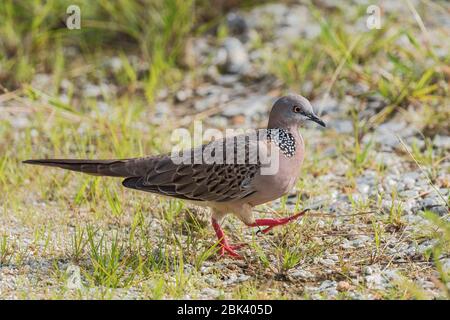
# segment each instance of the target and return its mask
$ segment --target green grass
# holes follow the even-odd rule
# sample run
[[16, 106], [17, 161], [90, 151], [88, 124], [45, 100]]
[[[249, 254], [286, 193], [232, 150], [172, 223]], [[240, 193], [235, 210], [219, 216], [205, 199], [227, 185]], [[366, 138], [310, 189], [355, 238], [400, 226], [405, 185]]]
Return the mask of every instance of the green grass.
[[[167, 71], [174, 66], [174, 62], [182, 48], [184, 38], [191, 30], [195, 21], [194, 2], [177, 0], [161, 1], [119, 1], [112, 3], [104, 0], [95, 2], [83, 1], [37, 1], [20, 3], [10, 0], [6, 0], [0, 6], [0, 15], [2, 19], [0, 31], [4, 36], [0, 49], [2, 53], [0, 81], [5, 88], [19, 87], [25, 82], [30, 81], [35, 73], [47, 70], [52, 70], [54, 94], [58, 93], [58, 88], [61, 83], [61, 79], [73, 70], [71, 62], [63, 51], [74, 47], [78, 52], [76, 58], [76, 65], [82, 60], [89, 61], [101, 57], [100, 52], [106, 52], [114, 48], [114, 44], [126, 44], [132, 52], [136, 52], [149, 62], [149, 69], [143, 74], [139, 84], [148, 99], [152, 101], [154, 92], [163, 77], [168, 76]], [[82, 16], [82, 25], [80, 30], [70, 30], [65, 27], [66, 9], [71, 4], [79, 5]], [[136, 71], [126, 64], [126, 77], [121, 79], [122, 83], [135, 88], [138, 84]], [[118, 54], [124, 54], [120, 48]]]

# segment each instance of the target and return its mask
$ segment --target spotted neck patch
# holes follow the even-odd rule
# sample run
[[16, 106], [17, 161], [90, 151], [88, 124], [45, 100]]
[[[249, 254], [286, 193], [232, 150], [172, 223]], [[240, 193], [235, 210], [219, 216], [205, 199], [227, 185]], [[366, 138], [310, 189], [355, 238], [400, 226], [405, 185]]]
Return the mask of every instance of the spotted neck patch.
[[294, 137], [288, 130], [280, 128], [273, 129], [267, 129], [267, 140], [274, 142], [275, 145], [279, 147], [279, 148], [286, 157], [291, 157], [295, 155], [296, 149], [296, 142]]

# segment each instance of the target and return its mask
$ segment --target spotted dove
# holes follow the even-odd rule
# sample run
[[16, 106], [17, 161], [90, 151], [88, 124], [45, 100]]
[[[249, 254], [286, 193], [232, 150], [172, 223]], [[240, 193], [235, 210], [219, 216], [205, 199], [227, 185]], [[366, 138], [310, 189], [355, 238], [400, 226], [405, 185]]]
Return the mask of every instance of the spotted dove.
[[[231, 212], [248, 226], [254, 227], [265, 226], [264, 233], [276, 226], [285, 224], [301, 216], [304, 211], [289, 217], [276, 219], [254, 219], [252, 212], [252, 207], [274, 200], [288, 193], [296, 183], [304, 156], [304, 142], [298, 130], [300, 125], [307, 120], [311, 120], [325, 127], [325, 123], [314, 114], [312, 107], [307, 99], [299, 95], [288, 95], [278, 99], [274, 104], [270, 113], [267, 130], [259, 130], [253, 135], [247, 134], [216, 140], [196, 148], [185, 151], [181, 162], [172, 154], [116, 160], [87, 160], [57, 159], [27, 160], [23, 163], [63, 168], [93, 175], [124, 177], [123, 183], [125, 187], [190, 201], [212, 208], [211, 222], [219, 241], [221, 256], [225, 253], [237, 258], [241, 256], [234, 251], [240, 247], [229, 244], [220, 225], [225, 215]], [[201, 158], [194, 158], [199, 154]]]

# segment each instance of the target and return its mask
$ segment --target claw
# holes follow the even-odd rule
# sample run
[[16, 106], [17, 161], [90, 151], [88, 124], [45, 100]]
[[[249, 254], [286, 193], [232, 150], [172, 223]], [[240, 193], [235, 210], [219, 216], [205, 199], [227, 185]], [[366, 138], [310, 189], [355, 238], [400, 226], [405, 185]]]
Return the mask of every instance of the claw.
[[[267, 219], [269, 218], [261, 219], [256, 219], [255, 223], [248, 225], [251, 226], [258, 227], [259, 230], [255, 233], [258, 235], [265, 234], [276, 226], [283, 225], [288, 223], [300, 217], [311, 209], [306, 209], [302, 211], [289, 217], [276, 219]], [[233, 258], [242, 259], [241, 255], [234, 251], [241, 248], [247, 244], [242, 243], [234, 245], [230, 245], [227, 240], [224, 233], [219, 224], [213, 217], [211, 221], [216, 234], [219, 240], [220, 249], [219, 250], [220, 257], [222, 257], [226, 254], [230, 255]], [[266, 229], [261, 229], [260, 226], [266, 226]]]
[[263, 230], [258, 226], [257, 225], [258, 229], [256, 232], [257, 237], [258, 236], [262, 236]]
[[241, 259], [242, 259], [242, 256], [235, 252], [233, 246], [228, 246], [221, 244], [220, 253], [220, 257], [223, 257], [227, 252], [232, 258]]
[[217, 221], [213, 218], [212, 219], [212, 224], [217, 236], [219, 240], [220, 249], [219, 250], [220, 257], [224, 257], [225, 253], [229, 254], [232, 258], [241, 259], [243, 258], [239, 255], [239, 254], [234, 251], [244, 246], [246, 244], [240, 244], [232, 245], [228, 244], [228, 242], [223, 231]]

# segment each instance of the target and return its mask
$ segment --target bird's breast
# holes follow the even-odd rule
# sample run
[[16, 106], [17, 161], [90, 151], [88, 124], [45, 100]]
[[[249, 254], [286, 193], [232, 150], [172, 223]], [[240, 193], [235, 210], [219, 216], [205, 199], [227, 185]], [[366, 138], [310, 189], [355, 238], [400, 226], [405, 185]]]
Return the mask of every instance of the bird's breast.
[[273, 174], [266, 175], [262, 173], [255, 178], [254, 182], [254, 188], [258, 191], [252, 195], [249, 201], [253, 206], [275, 200], [290, 192], [295, 185], [300, 174], [300, 169], [303, 159], [303, 152], [301, 153], [297, 153], [291, 157], [287, 157], [281, 154], [279, 158], [278, 170]]

